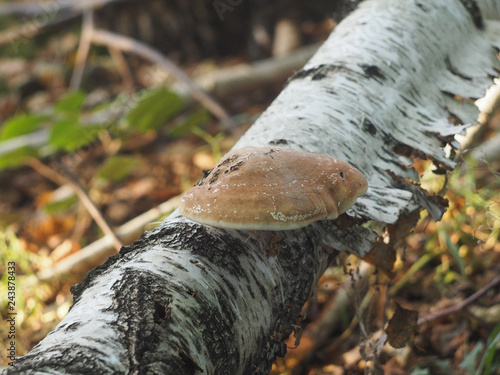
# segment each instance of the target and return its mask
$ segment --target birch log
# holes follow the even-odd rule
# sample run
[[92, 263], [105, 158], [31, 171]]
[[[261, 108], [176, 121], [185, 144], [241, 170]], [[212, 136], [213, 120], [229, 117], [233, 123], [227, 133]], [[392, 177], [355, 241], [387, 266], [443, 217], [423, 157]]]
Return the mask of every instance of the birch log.
[[[453, 136], [475, 121], [476, 110], [467, 99], [480, 97], [499, 67], [495, 52], [483, 34], [481, 17], [472, 0], [367, 0], [340, 24], [312, 59], [290, 79], [285, 89], [236, 146], [277, 146], [330, 155], [350, 162], [363, 172], [369, 181], [369, 192], [346, 214], [331, 222], [320, 222], [298, 230], [283, 232], [254, 232], [218, 229], [194, 223], [174, 213], [159, 227], [143, 235], [141, 239], [89, 273], [84, 282], [73, 287], [74, 303], [67, 316], [46, 338], [8, 370], [5, 374], [268, 374], [276, 356], [283, 356], [286, 351], [284, 340], [300, 320], [301, 309], [322, 273], [338, 251], [348, 251], [362, 256], [370, 250], [379, 234], [364, 224], [370, 221], [393, 225], [407, 214], [425, 207], [436, 220], [444, 213], [443, 200], [429, 195], [414, 183], [418, 177], [411, 167], [413, 156], [430, 158], [443, 168], [454, 168], [454, 161], [443, 151], [456, 146]], [[449, 118], [461, 119], [464, 125], [450, 124]]]

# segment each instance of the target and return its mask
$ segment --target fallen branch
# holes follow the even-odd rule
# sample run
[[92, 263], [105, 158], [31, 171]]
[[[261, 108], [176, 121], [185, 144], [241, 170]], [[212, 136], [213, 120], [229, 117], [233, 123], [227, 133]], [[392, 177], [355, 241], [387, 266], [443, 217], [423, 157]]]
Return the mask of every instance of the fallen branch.
[[[315, 44], [303, 47], [286, 56], [267, 59], [250, 64], [244, 63], [229, 67], [215, 70], [196, 77], [195, 80], [203, 89], [218, 98], [222, 98], [241, 93], [250, 91], [263, 86], [276, 83], [285, 82], [287, 78], [305, 64], [318, 49], [321, 44]], [[174, 84], [174, 90], [184, 95], [184, 89]]]
[[75, 68], [74, 68], [70, 83], [70, 88], [73, 90], [77, 90], [81, 84], [85, 67], [85, 64], [87, 59], [91, 44], [92, 37], [92, 33], [94, 28], [93, 17], [93, 9], [86, 9], [83, 13], [82, 29], [80, 39], [79, 48], [78, 48], [75, 60]]
[[80, 1], [75, 1], [69, 4], [66, 1], [59, 5], [58, 2], [50, 2], [50, 6], [45, 6], [40, 2], [36, 5], [32, 3], [7, 3], [0, 6], [0, 15], [17, 14], [33, 15], [33, 19], [27, 21], [20, 25], [15, 26], [0, 32], [0, 45], [12, 44], [13, 48], [18, 43], [34, 37], [43, 32], [49, 31], [63, 24], [79, 17], [86, 9], [97, 9], [115, 3], [126, 1], [127, 0], [95, 0], [86, 2]]
[[130, 93], [130, 94], [134, 92], [134, 80], [132, 72], [127, 64], [122, 52], [118, 49], [109, 46], [108, 49], [110, 55], [122, 78], [123, 83], [126, 92]]
[[0, 32], [0, 46], [10, 44], [17, 50], [17, 44], [24, 42], [43, 32], [46, 32], [66, 22], [68, 22], [78, 17], [80, 15], [75, 12], [70, 12], [59, 15], [52, 20], [42, 23], [30, 21], [25, 23]]
[[[239, 64], [231, 67], [219, 69], [212, 72], [201, 75], [194, 80], [205, 91], [217, 98], [222, 98], [250, 91], [268, 84], [273, 84], [284, 82], [288, 76], [301, 67], [314, 53], [320, 46], [316, 44], [304, 47], [285, 57], [267, 59], [251, 64]], [[26, 146], [41, 147], [48, 143], [48, 132], [46, 128], [32, 133], [0, 142], [0, 156], [10, 153]], [[103, 122], [109, 123], [111, 117], [118, 118], [122, 116], [127, 106], [117, 107], [112, 105], [110, 111], [104, 111], [88, 116], [83, 115], [82, 124], [93, 124]], [[180, 95], [188, 102], [192, 100], [191, 92], [179, 84], [173, 84], [173, 90]], [[118, 53], [118, 49], [108, 46]]]
[[108, 31], [96, 29], [92, 33], [92, 42], [96, 44], [103, 45], [138, 55], [150, 61], [155, 63], [164, 68], [176, 78], [180, 82], [188, 88], [194, 98], [197, 100], [224, 124], [229, 125], [230, 121], [230, 117], [226, 111], [217, 101], [212, 98], [205, 92], [181, 69], [169, 59], [159, 52], [146, 44], [128, 37], [116, 34]]
[[418, 319], [418, 326], [440, 318], [453, 313], [459, 312], [485, 294], [489, 290], [493, 288], [500, 283], [500, 275], [496, 277], [483, 287], [460, 303], [432, 313], [431, 313]]
[[49, 179], [61, 185], [68, 183], [71, 185], [81, 201], [102, 231], [112, 239], [112, 243], [117, 253], [123, 245], [116, 235], [103, 215], [92, 201], [77, 178], [67, 167], [62, 164], [58, 165], [63, 169], [65, 176], [62, 175], [51, 168], [50, 168], [37, 159], [30, 159], [28, 163], [34, 170]]
[[[107, 235], [86, 246], [79, 251], [64, 258], [51, 267], [47, 267], [41, 270], [36, 276], [42, 281], [51, 281], [57, 279], [66, 279], [70, 276], [81, 280], [81, 275], [85, 274], [90, 269], [100, 264], [110, 256], [115, 254], [111, 237]], [[154, 223], [159, 218], [170, 213], [177, 208], [180, 200], [180, 196], [176, 196], [166, 201], [131, 220], [116, 229], [116, 235], [123, 243], [128, 244], [138, 239], [144, 231], [148, 224]]]
[[32, 17], [44, 14], [53, 13], [64, 11], [82, 12], [88, 9], [93, 9], [100, 8], [107, 5], [115, 3], [130, 1], [131, 0], [92, 0], [82, 1], [78, 0], [68, 1], [67, 0], [62, 2], [54, 1], [49, 3], [37, 1], [33, 2], [26, 1], [20, 2], [9, 2], [0, 4], [0, 15], [5, 16], [11, 15], [24, 16], [32, 16]]

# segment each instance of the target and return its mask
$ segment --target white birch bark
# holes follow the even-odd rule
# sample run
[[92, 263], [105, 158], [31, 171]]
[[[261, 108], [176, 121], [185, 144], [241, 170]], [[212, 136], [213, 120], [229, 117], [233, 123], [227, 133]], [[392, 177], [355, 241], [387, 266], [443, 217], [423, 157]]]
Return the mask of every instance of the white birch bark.
[[366, 255], [379, 234], [360, 225], [371, 220], [385, 224], [394, 224], [405, 214], [424, 207], [438, 220], [444, 210], [442, 203], [405, 179], [417, 181], [418, 175], [409, 167], [413, 155], [429, 157], [445, 169], [455, 165], [442, 149], [455, 145], [453, 136], [465, 127], [452, 125], [447, 121], [453, 114], [467, 124], [475, 122], [476, 110], [471, 105], [454, 101], [453, 94], [468, 98], [480, 97], [499, 67], [494, 51], [480, 27], [480, 16], [470, 13], [463, 4], [473, 9], [473, 2], [466, 0], [367, 0], [337, 27], [325, 44], [301, 71], [296, 73], [276, 100], [235, 147], [272, 145], [331, 155], [352, 163], [364, 173], [370, 184], [369, 192], [347, 214], [332, 222], [321, 222], [298, 230], [283, 232], [254, 232], [217, 229], [196, 224], [174, 213], [160, 227], [145, 233], [140, 240], [89, 273], [84, 282], [74, 288], [74, 305], [60, 324], [28, 354], [5, 374], [268, 374], [275, 356], [286, 353], [284, 340], [300, 320], [300, 311], [322, 273], [339, 250]]

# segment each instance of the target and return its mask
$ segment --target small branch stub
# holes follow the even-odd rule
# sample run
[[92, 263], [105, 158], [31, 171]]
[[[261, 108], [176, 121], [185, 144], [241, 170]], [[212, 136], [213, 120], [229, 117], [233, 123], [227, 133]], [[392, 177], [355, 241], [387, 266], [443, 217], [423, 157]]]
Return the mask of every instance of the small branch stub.
[[329, 156], [275, 147], [247, 147], [230, 152], [195, 186], [186, 192], [181, 201], [179, 208], [182, 215], [199, 223], [219, 227], [244, 230], [288, 230], [300, 228], [319, 220], [330, 220], [335, 219], [351, 207], [358, 197], [366, 193], [368, 185], [367, 181], [361, 172], [351, 165], [343, 161]]

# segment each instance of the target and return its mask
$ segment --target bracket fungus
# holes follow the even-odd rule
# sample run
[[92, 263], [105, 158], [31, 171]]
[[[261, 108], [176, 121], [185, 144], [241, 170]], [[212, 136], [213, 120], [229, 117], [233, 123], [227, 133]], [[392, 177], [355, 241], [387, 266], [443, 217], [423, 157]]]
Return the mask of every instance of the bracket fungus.
[[188, 190], [182, 198], [179, 208], [182, 215], [196, 222], [217, 227], [245, 230], [289, 230], [304, 227], [315, 221], [335, 219], [351, 207], [359, 196], [363, 195], [367, 190], [367, 181], [361, 172], [351, 165], [341, 160], [329, 156], [275, 147], [249, 147], [234, 150], [226, 155], [197, 185]]

